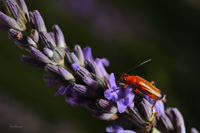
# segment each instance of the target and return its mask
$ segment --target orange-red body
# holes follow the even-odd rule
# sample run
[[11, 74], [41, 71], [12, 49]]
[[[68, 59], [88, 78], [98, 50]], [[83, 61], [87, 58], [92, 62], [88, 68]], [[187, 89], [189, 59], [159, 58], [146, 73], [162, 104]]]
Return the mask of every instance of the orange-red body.
[[[124, 72], [120, 78], [120, 82], [126, 83], [125, 84], [124, 88], [125, 86], [125, 88], [129, 86], [129, 85], [133, 85], [136, 89], [136, 91], [139, 91], [149, 96], [150, 97], [155, 99], [158, 100], [166, 101], [165, 99], [165, 95], [157, 88], [149, 82], [142, 78], [138, 76], [130, 75], [128, 75], [125, 73]], [[153, 107], [155, 104], [154, 102], [154, 104]]]

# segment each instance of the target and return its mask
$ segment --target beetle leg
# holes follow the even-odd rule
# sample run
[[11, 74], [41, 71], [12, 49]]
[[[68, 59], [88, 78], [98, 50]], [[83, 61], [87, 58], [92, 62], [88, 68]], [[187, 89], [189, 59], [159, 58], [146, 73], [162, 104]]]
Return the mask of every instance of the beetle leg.
[[136, 88], [135, 90], [137, 93], [140, 92], [139, 89]]
[[140, 90], [136, 88], [135, 90], [136, 94], [139, 94]]
[[130, 85], [128, 84], [127, 84], [123, 87], [126, 88]]
[[150, 97], [156, 99], [152, 107], [152, 109], [155, 105], [157, 101], [158, 100], [156, 96], [151, 94], [146, 94]]
[[152, 107], [152, 109], [155, 105], [158, 99], [156, 99]]
[[155, 82], [153, 81], [149, 82], [154, 86], [155, 86]]

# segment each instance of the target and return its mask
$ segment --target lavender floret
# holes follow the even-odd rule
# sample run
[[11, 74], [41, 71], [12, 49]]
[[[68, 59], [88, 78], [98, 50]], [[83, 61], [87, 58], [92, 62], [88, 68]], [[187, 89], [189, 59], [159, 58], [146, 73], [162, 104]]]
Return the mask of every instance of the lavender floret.
[[133, 93], [133, 88], [130, 87], [124, 88], [120, 85], [116, 83], [115, 78], [113, 72], [110, 76], [109, 83], [108, 85], [109, 89], [104, 92], [104, 95], [107, 99], [117, 103], [118, 111], [121, 113], [123, 113], [126, 109], [132, 102], [134, 98], [135, 95]]
[[94, 60], [92, 55], [91, 48], [89, 47], [87, 47], [83, 49], [84, 58], [87, 59]]

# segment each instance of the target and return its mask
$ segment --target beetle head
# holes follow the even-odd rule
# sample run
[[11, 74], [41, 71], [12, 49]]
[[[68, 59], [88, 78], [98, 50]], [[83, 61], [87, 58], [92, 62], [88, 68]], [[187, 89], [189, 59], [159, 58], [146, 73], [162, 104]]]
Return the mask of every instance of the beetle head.
[[127, 77], [128, 75], [125, 73], [123, 73], [120, 78], [120, 82], [126, 83]]

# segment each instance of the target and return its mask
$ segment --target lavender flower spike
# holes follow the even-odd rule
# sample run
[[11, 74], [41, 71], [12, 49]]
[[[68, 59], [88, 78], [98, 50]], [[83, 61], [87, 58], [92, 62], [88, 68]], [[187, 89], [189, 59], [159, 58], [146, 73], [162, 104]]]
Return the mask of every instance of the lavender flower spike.
[[[105, 68], [109, 66], [109, 61], [105, 58], [93, 58], [91, 48], [87, 47], [82, 50], [79, 45], [75, 45], [72, 49], [66, 46], [65, 39], [62, 31], [56, 24], [52, 28], [53, 31], [47, 31], [43, 18], [37, 10], [29, 12], [24, 0], [0, 0], [0, 10], [3, 9], [3, 12], [0, 11], [0, 28], [7, 32], [10, 40], [18, 46], [31, 54], [32, 56], [21, 55], [21, 60], [27, 64], [34, 67], [40, 67], [47, 72], [43, 78], [47, 86], [59, 88], [55, 93], [55, 96], [59, 95], [63, 95], [66, 97], [65, 101], [73, 106], [81, 105], [90, 111], [93, 116], [99, 119], [110, 121], [115, 120], [113, 124], [105, 129], [109, 133], [134, 133], [138, 132], [143, 133], [156, 133], [160, 132], [169, 133], [185, 133], [185, 127], [183, 118], [180, 112], [175, 108], [169, 108], [164, 112], [164, 105], [162, 101], [158, 101], [152, 109], [154, 99], [150, 98], [144, 91], [139, 92], [135, 90], [134, 86], [129, 86], [125, 88], [119, 82], [115, 80], [114, 73], [108, 74]], [[199, 132], [193, 127], [190, 132], [193, 133], [197, 133]]]

